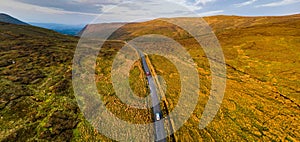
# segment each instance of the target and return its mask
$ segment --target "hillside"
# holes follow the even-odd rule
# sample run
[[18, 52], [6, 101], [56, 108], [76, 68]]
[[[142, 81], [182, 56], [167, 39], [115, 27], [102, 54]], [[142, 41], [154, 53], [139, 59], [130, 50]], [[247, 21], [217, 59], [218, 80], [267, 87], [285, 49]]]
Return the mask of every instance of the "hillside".
[[[198, 66], [199, 78], [201, 80], [198, 104], [191, 117], [180, 130], [175, 133], [177, 140], [182, 141], [273, 141], [299, 141], [300, 97], [299, 99], [300, 57], [300, 15], [277, 17], [252, 17], [218, 16], [205, 18], [212, 27], [222, 46], [226, 60], [227, 72], [227, 83], [224, 100], [218, 113], [213, 122], [206, 129], [198, 130], [198, 124], [209, 95], [211, 79], [209, 64], [204, 53], [194, 50], [199, 46], [191, 36], [178, 27], [162, 21], [158, 19], [146, 22], [127, 24], [113, 34], [109, 39], [120, 40], [129, 40], [144, 34], [161, 34], [171, 37], [183, 45], [191, 54]], [[59, 34], [53, 31], [35, 27], [10, 24], [6, 23], [0, 23], [0, 137], [0, 141], [113, 141], [97, 132], [84, 118], [77, 105], [72, 86], [72, 61], [77, 43], [79, 38]], [[136, 123], [143, 123], [151, 121], [150, 111], [133, 109], [123, 104], [116, 96], [112, 88], [110, 74], [113, 58], [125, 43], [118, 41], [107, 41], [100, 52], [97, 60], [96, 79], [99, 92], [104, 95], [104, 100], [108, 109], [121, 119]], [[172, 110], [176, 104], [180, 90], [179, 86], [178, 73], [173, 65], [161, 56], [149, 56], [156, 73], [164, 78], [167, 85], [166, 95], [168, 103], [168, 109]], [[146, 91], [145, 77], [141, 71], [141, 65], [137, 62], [132, 68], [130, 75], [130, 84], [132, 89], [142, 97]], [[188, 20], [192, 23], [196, 18], [180, 18], [176, 20]], [[105, 25], [106, 28], [115, 25]]]
[[87, 36], [93, 36], [93, 34], [95, 34], [100, 35], [96, 33], [111, 33], [113, 29], [117, 28], [127, 23], [103, 23], [101, 24], [89, 24], [84, 27], [77, 35], [80, 36], [85, 32], [86, 34], [90, 34], [88, 35], [84, 35]]
[[[0, 23], [0, 77], [0, 141], [38, 141], [42, 140], [53, 141], [68, 141], [82, 133], [90, 133], [85, 135], [92, 135], [94, 131], [82, 116], [77, 106], [73, 93], [71, 81], [72, 77], [71, 64], [75, 49], [78, 39], [70, 36], [65, 36], [53, 31], [35, 27], [16, 25], [5, 23]], [[81, 130], [76, 129], [80, 127]]]
[[[226, 60], [227, 72], [227, 83], [224, 100], [218, 113], [214, 120], [208, 127], [203, 130], [198, 130], [192, 127], [198, 124], [209, 94], [210, 85], [211, 79], [209, 67], [204, 54], [194, 55], [194, 59], [200, 66], [198, 70], [200, 74], [200, 78], [202, 82], [199, 104], [191, 118], [181, 130], [176, 133], [178, 139], [183, 140], [201, 139], [204, 141], [229, 141], [234, 139], [236, 141], [285, 141], [299, 141], [299, 125], [300, 104], [299, 91], [300, 66], [299, 59], [300, 55], [299, 44], [299, 34], [300, 16], [298, 15], [284, 17], [231, 17], [223, 16], [205, 18], [212, 27], [222, 46]], [[179, 82], [175, 80], [178, 73], [174, 72], [175, 68], [170, 65], [164, 58], [155, 56], [150, 57], [158, 75], [163, 76], [168, 84], [167, 97], [168, 102], [171, 109], [176, 105], [178, 94], [174, 93], [179, 91]], [[195, 53], [195, 47], [197, 47], [195, 41], [187, 39], [181, 40], [184, 37], [190, 37], [186, 34], [179, 34], [177, 41], [184, 45], [191, 53]], [[138, 36], [136, 32], [132, 37]], [[128, 38], [125, 36], [121, 36], [123, 39]], [[146, 27], [139, 25], [138, 27]]]
[[[300, 64], [299, 60], [300, 54], [299, 48], [300, 44], [299, 40], [299, 36], [300, 15], [290, 15], [290, 16], [256, 17], [220, 16], [206, 17], [205, 19], [212, 28], [218, 38], [223, 49], [226, 60], [227, 72], [227, 83], [224, 100], [222, 104], [219, 112], [212, 123], [205, 130], [198, 130], [197, 127], [210, 92], [210, 87], [211, 80], [209, 64], [203, 51], [196, 50], [200, 47], [192, 37], [181, 28], [158, 19], [146, 22], [136, 23], [130, 23], [117, 30], [109, 38], [113, 40], [124, 40], [129, 41], [142, 35], [151, 34], [160, 34], [170, 37], [183, 45], [194, 58], [193, 58], [198, 65], [199, 77], [202, 83], [200, 87], [201, 91], [199, 95], [199, 104], [188, 122], [180, 130], [175, 133], [178, 139], [183, 141], [199, 139], [205, 141], [227, 141], [231, 140], [244, 141], [255, 141], [260, 140], [269, 141], [273, 140], [277, 141], [281, 140], [298, 141], [299, 135], [299, 125], [300, 103], [299, 93]], [[166, 94], [168, 105], [168, 110], [172, 110], [177, 103], [180, 90], [180, 85], [178, 73], [175, 67], [163, 57], [149, 55], [150, 59], [158, 75], [162, 76], [166, 82], [167, 86]], [[92, 28], [98, 30], [89, 30], [88, 36], [98, 36], [97, 31], [104, 30], [103, 25], [93, 25]], [[177, 21], [186, 21], [192, 24], [198, 18], [176, 18]]]
[[2, 13], [0, 13], [0, 22], [11, 23], [11, 24], [24, 25], [28, 25], [28, 24], [13, 17], [9, 15]]

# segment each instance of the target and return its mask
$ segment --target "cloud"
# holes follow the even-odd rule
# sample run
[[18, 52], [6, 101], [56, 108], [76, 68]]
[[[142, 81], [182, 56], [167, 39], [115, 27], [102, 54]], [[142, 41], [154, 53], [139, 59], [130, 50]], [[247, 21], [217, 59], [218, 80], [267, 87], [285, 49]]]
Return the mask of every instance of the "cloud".
[[214, 2], [217, 0], [166, 0], [168, 1], [176, 3], [189, 9], [193, 11], [197, 11], [202, 9], [204, 5], [206, 5], [208, 3]]
[[288, 5], [296, 3], [299, 3], [300, 1], [300, 0], [283, 0], [275, 2], [259, 5], [255, 7], [272, 7], [279, 6]]
[[15, 0], [13, 1], [21, 2], [27, 4], [35, 5], [37, 6], [50, 8], [54, 9], [58, 9], [64, 11], [74, 12], [91, 13], [98, 13], [98, 14], [102, 12], [102, 9], [104, 5], [116, 5], [122, 1], [120, 0], [100, 0], [102, 1], [96, 0]]
[[[10, 13], [15, 13], [21, 17], [25, 17], [29, 21], [37, 22], [36, 21], [48, 22], [50, 21], [62, 23], [78, 21], [80, 17], [88, 20], [80, 20], [81, 23], [97, 17], [102, 15], [102, 20], [98, 22], [117, 22], [122, 21], [154, 18], [167, 17], [195, 16], [198, 10], [202, 9], [202, 6], [196, 5], [194, 0], [169, 0], [165, 1], [149, 0], [85, 0], [50, 0], [52, 1], [44, 0], [3, 0], [4, 2], [0, 6], [1, 9], [6, 11]], [[209, 1], [215, 1], [213, 0], [204, 1], [200, 1], [204, 4]]]
[[242, 3], [234, 4], [235, 7], [241, 7], [245, 6], [250, 5], [257, 1], [258, 0], [250, 0]]
[[98, 14], [96, 13], [92, 13], [76, 11], [67, 11], [61, 8], [53, 7], [45, 7], [32, 4], [26, 3], [21, 2], [12, 0], [11, 1], [7, 0], [3, 0], [5, 1], [1, 4], [2, 8], [8, 8], [17, 9], [19, 11], [23, 10], [26, 11], [31, 12], [35, 12], [49, 14], [61, 14], [59, 15], [66, 14], [78, 14], [83, 15], [94, 16]]
[[[91, 13], [100, 13], [106, 10], [108, 6], [112, 7], [110, 6], [118, 5], [125, 2], [125, 3], [130, 2], [132, 1], [130, 0], [13, 0], [20, 2], [33, 5], [50, 8], [76, 12]], [[194, 11], [202, 9], [202, 7], [198, 5], [200, 4], [204, 4], [203, 5], [209, 2], [216, 1], [214, 0], [198, 0], [194, 1], [186, 0], [167, 0], [165, 1], [173, 2], [185, 7], [189, 8], [189, 9]], [[155, 0], [142, 0], [142, 2], [152, 2]]]
[[196, 11], [202, 9], [202, 6], [195, 5], [195, 4], [187, 0], [168, 0], [166, 1], [172, 2], [187, 8], [191, 10], [192, 11]]
[[200, 13], [199, 14], [199, 15], [204, 16], [209, 16], [219, 14], [224, 12], [224, 10], [214, 10], [216, 11], [211, 11]]
[[[38, 6], [43, 7], [45, 7], [62, 11], [75, 12], [89, 13], [94, 14], [98, 13], [98, 14], [102, 13], [108, 9], [109, 9], [114, 6], [116, 6], [122, 3], [129, 3], [133, 0], [12, 0], [14, 1], [21, 2], [25, 4], [29, 4]], [[193, 11], [196, 11], [202, 9], [202, 7], [198, 5], [199, 3], [204, 4], [214, 1], [216, 0], [198, 0], [194, 1], [186, 0], [165, 0], [171, 2], [172, 2], [185, 7]], [[156, 0], [142, 0], [141, 2], [150, 3], [148, 2], [153, 2]], [[131, 8], [135, 8], [132, 4]]]
[[6, 13], [12, 16], [27, 22], [47, 23], [51, 23], [70, 24], [70, 25], [77, 24], [84, 24], [89, 22], [95, 18], [98, 14], [93, 13], [89, 13], [72, 11], [67, 11], [57, 8], [44, 7], [25, 3], [16, 1], [14, 0], [1, 0], [0, 9], [1, 12]]
[[195, 0], [195, 4], [193, 5], [199, 5], [200, 4], [204, 5], [210, 2], [213, 2], [217, 0]]
[[[146, 20], [165, 17], [163, 18], [172, 17], [180, 17], [184, 16], [189, 17], [196, 16], [196, 12], [192, 11], [196, 9], [201, 9], [201, 7], [200, 6], [188, 7], [185, 2], [187, 2], [183, 0], [181, 1], [177, 0], [176, 3], [173, 1], [164, 1], [150, 0], [146, 0], [148, 1], [130, 2], [124, 3], [110, 10], [105, 12], [101, 15], [101, 19], [107, 21], [107, 20], [116, 21], [120, 19], [123, 21], [139, 21], [143, 19], [148, 19]], [[95, 21], [96, 24], [99, 21]]]

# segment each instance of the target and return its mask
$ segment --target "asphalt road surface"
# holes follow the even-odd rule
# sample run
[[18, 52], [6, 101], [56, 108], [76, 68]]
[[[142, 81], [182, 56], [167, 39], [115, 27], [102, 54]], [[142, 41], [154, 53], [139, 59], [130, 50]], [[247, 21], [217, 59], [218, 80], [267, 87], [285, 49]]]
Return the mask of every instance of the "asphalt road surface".
[[[156, 86], [151, 74], [150, 73], [149, 75], [150, 71], [146, 62], [144, 54], [139, 51], [138, 51], [140, 55], [142, 60], [142, 64], [145, 72], [147, 74], [148, 72], [147, 78], [150, 90], [151, 100], [153, 109], [154, 119], [156, 122], [154, 123], [155, 133], [155, 137], [156, 141], [163, 142], [167, 141], [166, 140], [166, 135], [164, 127], [164, 124], [162, 118], [162, 112], [159, 104], [160, 102], [160, 101], [157, 95], [157, 91]], [[156, 117], [157, 112], [160, 116], [160, 120], [158, 121]]]

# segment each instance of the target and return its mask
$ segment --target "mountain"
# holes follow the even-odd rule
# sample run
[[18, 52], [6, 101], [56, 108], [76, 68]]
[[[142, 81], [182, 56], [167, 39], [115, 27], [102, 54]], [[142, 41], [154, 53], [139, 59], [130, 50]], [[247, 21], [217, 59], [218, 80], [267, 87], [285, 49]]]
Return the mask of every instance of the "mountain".
[[[94, 36], [96, 35], [92, 35], [95, 34], [100, 35], [96, 33], [112, 33], [112, 29], [113, 30], [122, 26], [123, 25], [128, 24], [126, 23], [102, 23], [100, 24], [89, 24], [84, 27], [77, 35], [80, 36], [85, 32], [85, 34], [90, 34], [85, 36]], [[102, 38], [104, 38], [103, 36]]]
[[73, 35], [74, 36], [78, 34], [84, 27], [84, 25], [67, 25], [63, 24], [47, 23], [30, 23], [30, 24], [35, 26], [44, 28], [53, 30], [63, 34], [69, 35]]
[[[299, 125], [300, 103], [299, 92], [300, 64], [299, 59], [300, 15], [289, 15], [291, 16], [263, 17], [215, 16], [205, 18], [217, 36], [222, 47], [226, 60], [227, 74], [223, 76], [227, 78], [227, 84], [224, 98], [219, 111], [212, 122], [205, 129], [199, 130], [199, 123], [205, 106], [209, 97], [211, 86], [211, 76], [210, 65], [204, 52], [194, 52], [201, 47], [193, 38], [181, 28], [157, 19], [145, 22], [135, 23], [128, 23], [113, 33], [111, 40], [106, 42], [99, 53], [95, 67], [95, 81], [101, 98], [109, 111], [118, 118], [133, 124], [145, 124], [153, 121], [149, 109], [136, 109], [123, 103], [115, 93], [110, 74], [114, 58], [125, 43], [119, 40], [131, 40], [144, 34], [161, 34], [169, 37], [182, 44], [191, 55], [198, 67], [200, 87], [198, 104], [187, 122], [174, 134], [177, 141], [300, 141]], [[77, 104], [72, 85], [72, 63], [75, 51], [79, 38], [77, 37], [60, 34], [54, 31], [36, 27], [12, 24], [0, 22], [0, 141], [114, 141], [98, 132], [84, 117]], [[164, 57], [148, 55], [151, 63], [157, 75], [163, 78], [167, 86], [165, 93], [167, 103], [163, 108], [163, 117], [167, 115], [167, 110], [172, 111], [178, 102], [180, 95], [180, 85], [179, 74], [175, 66]], [[145, 96], [149, 93], [142, 68], [141, 63], [135, 62], [131, 69], [129, 79], [130, 88], [139, 96]], [[96, 30], [107, 32], [119, 24], [102, 24], [98, 30], [97, 25], [86, 27], [87, 31], [92, 37]], [[84, 108], [100, 114], [105, 112], [97, 109], [99, 104], [92, 104], [93, 100], [87, 103], [80, 100], [88, 98], [77, 98], [81, 103], [91, 107]], [[177, 21], [187, 21], [191, 24], [199, 18], [176, 18]], [[83, 51], [82, 63], [90, 63], [87, 54], [95, 54]], [[131, 136], [128, 141], [135, 140]], [[116, 127], [110, 125], [108, 129]], [[97, 125], [102, 123], [91, 123]]]
[[17, 19], [9, 15], [2, 13], [0, 13], [0, 22], [11, 23], [11, 24], [24, 25], [30, 25]]
[[[205, 106], [209, 98], [211, 86], [211, 74], [210, 65], [204, 52], [200, 50], [201, 46], [194, 40], [192, 36], [181, 28], [177, 26], [159, 19], [143, 22], [126, 24], [113, 33], [109, 39], [114, 40], [124, 40], [129, 41], [141, 36], [149, 34], [157, 34], [166, 36], [172, 38], [186, 48], [193, 58], [196, 64], [197, 62], [200, 82], [199, 103], [188, 121], [175, 134], [177, 141], [247, 141], [298, 141], [300, 136], [299, 130], [300, 104], [300, 81], [300, 64], [299, 60], [300, 50], [299, 51], [300, 44], [299, 40], [300, 36], [300, 14], [295, 15], [262, 17], [220, 16], [205, 17], [204, 18], [212, 28], [220, 43], [226, 60], [227, 74], [226, 73], [227, 84], [223, 101], [220, 110], [211, 123], [203, 130], [198, 129], [199, 123]], [[149, 57], [152, 64], [157, 75], [163, 78], [167, 85], [166, 93], [165, 95], [167, 104], [164, 108], [164, 116], [177, 105], [181, 90], [180, 77], [176, 67], [169, 61], [165, 58], [160, 56], [150, 55]], [[112, 63], [111, 58], [106, 59], [102, 57], [97, 66], [99, 84], [105, 84], [104, 80], [110, 82], [109, 78], [103, 78], [103, 74], [111, 71], [109, 70], [101, 71], [101, 67], [106, 65], [103, 63]], [[181, 21], [192, 25], [200, 18], [171, 18], [171, 20]], [[107, 29], [101, 24], [99, 26], [93, 25], [94, 29], [101, 31]], [[106, 88], [102, 88], [101, 92], [110, 92], [107, 94], [112, 94], [109, 89], [114, 87], [109, 85]], [[85, 35], [93, 37], [98, 33], [92, 30]], [[117, 100], [117, 97], [113, 97], [107, 96], [111, 100]], [[168, 47], [167, 42], [162, 45]], [[142, 88], [135, 92], [142, 92]]]

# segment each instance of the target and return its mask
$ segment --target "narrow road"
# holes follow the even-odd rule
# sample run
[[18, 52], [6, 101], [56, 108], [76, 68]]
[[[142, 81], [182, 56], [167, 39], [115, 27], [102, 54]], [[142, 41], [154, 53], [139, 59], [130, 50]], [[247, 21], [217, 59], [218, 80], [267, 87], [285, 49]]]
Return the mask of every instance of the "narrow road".
[[[154, 125], [155, 129], [155, 137], [156, 141], [160, 142], [164, 142], [166, 141], [165, 136], [166, 138], [166, 135], [164, 127], [164, 123], [162, 119], [162, 112], [160, 106], [160, 100], [158, 99], [156, 86], [151, 74], [150, 75], [150, 71], [146, 62], [144, 54], [142, 52], [138, 51], [140, 55], [142, 60], [142, 64], [145, 72], [146, 73], [149, 86], [150, 90], [151, 100], [153, 108], [153, 112], [154, 116], [153, 116], [155, 121]], [[159, 120], [157, 120], [157, 113], [159, 116]]]
[[[147, 64], [144, 53], [135, 48], [131, 46], [131, 47], [137, 51], [142, 60], [142, 65], [145, 73], [147, 77], [148, 83], [150, 90], [151, 101], [153, 109], [152, 108], [153, 112], [154, 116], [153, 116], [155, 123], [154, 122], [155, 137], [155, 141], [158, 142], [166, 142], [166, 133], [164, 127], [164, 123], [162, 119], [162, 112], [160, 106], [160, 101], [157, 94], [157, 89], [153, 78], [151, 74], [150, 75], [150, 70]], [[159, 114], [159, 120], [157, 120], [157, 114]], [[126, 41], [122, 41], [126, 44], [129, 45]]]

